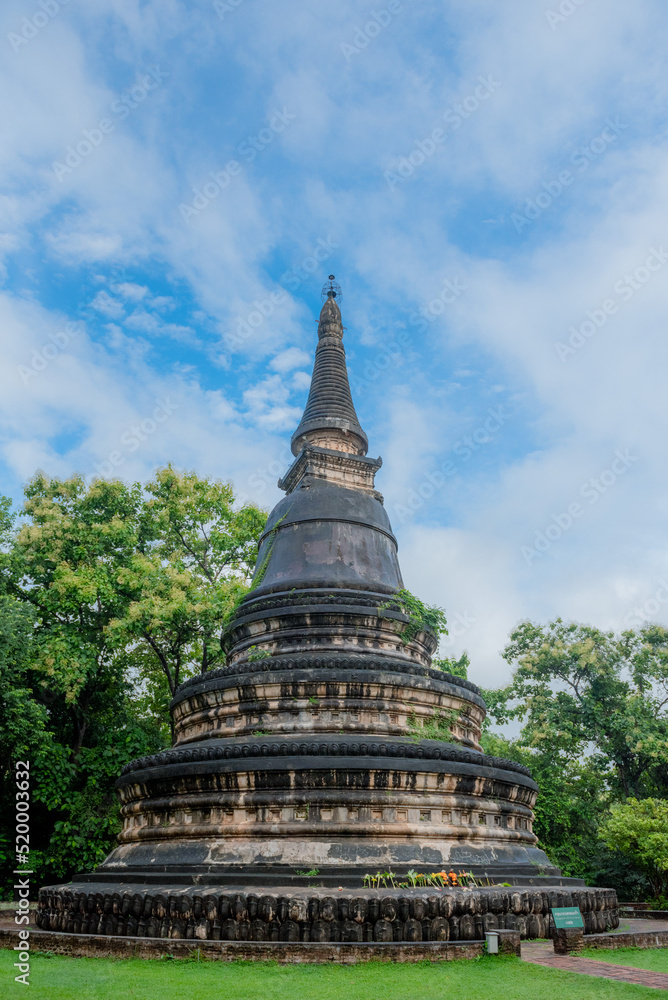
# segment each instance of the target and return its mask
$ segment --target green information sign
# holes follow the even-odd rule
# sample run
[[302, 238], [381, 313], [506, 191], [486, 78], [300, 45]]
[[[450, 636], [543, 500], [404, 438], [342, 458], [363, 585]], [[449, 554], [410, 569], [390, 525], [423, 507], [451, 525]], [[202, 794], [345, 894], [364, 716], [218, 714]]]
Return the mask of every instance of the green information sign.
[[562, 908], [552, 908], [552, 914], [555, 926], [558, 929], [584, 927], [581, 913], [578, 907], [566, 907]]

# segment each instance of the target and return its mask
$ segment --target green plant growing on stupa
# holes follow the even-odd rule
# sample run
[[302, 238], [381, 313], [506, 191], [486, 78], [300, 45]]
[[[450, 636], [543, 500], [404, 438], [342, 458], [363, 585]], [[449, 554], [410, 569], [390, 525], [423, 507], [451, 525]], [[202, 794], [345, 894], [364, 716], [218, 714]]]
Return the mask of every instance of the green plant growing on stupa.
[[465, 679], [468, 679], [468, 670], [470, 663], [468, 654], [465, 650], [458, 659], [450, 658], [444, 658], [434, 659], [432, 663], [433, 668], [438, 669], [451, 675]]
[[283, 523], [294, 505], [293, 503], [276, 522], [270, 530], [265, 554], [261, 563], [256, 566], [255, 572], [250, 586], [254, 589], [260, 586], [264, 578], [273, 550], [278, 532], [282, 523]]
[[402, 644], [406, 645], [412, 642], [422, 631], [431, 631], [438, 637], [448, 634], [445, 611], [439, 607], [427, 605], [405, 588], [398, 591], [389, 601], [379, 605], [378, 609], [381, 617], [390, 617], [381, 613], [386, 610], [397, 611], [407, 616], [409, 620], [400, 633]]
[[258, 647], [254, 645], [250, 647], [250, 652], [248, 658], [249, 662], [254, 662], [271, 658], [271, 652], [265, 649], [258, 648]]
[[411, 739], [416, 742], [426, 739], [438, 740], [449, 743], [456, 739], [450, 727], [461, 719], [458, 710], [450, 710], [441, 710], [433, 715], [430, 719], [421, 721], [417, 719], [413, 711], [407, 718], [408, 733]]

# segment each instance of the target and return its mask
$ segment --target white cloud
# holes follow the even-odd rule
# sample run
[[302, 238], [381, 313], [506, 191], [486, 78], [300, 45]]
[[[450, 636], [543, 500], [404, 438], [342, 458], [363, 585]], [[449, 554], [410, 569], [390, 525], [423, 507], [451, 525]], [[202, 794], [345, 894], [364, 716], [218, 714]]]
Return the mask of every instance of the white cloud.
[[290, 392], [289, 388], [279, 375], [272, 375], [243, 392], [243, 397], [248, 419], [256, 425], [269, 431], [292, 431], [301, 417], [301, 410], [297, 407], [288, 404]]
[[92, 308], [111, 319], [118, 319], [123, 316], [125, 312], [123, 304], [116, 299], [112, 297], [104, 290], [100, 290], [91, 303]]
[[155, 309], [168, 311], [172, 309], [176, 306], [176, 302], [174, 298], [170, 296], [156, 296], [150, 299], [150, 306]]
[[122, 241], [119, 235], [96, 232], [85, 232], [67, 229], [63, 229], [59, 231], [45, 234], [45, 241], [55, 257], [74, 263], [81, 263], [90, 261], [98, 263], [112, 260], [118, 256], [122, 249]]
[[127, 328], [156, 336], [167, 336], [178, 342], [200, 347], [199, 341], [190, 327], [172, 323], [167, 323], [159, 316], [142, 309], [138, 309], [127, 317], [124, 324]]
[[294, 392], [306, 392], [310, 387], [312, 377], [305, 372], [298, 371], [293, 374], [291, 381], [291, 386]]
[[[11, 491], [18, 499], [19, 485], [41, 468], [49, 474], [65, 476], [76, 470], [91, 476], [99, 474], [146, 480], [156, 466], [170, 461], [180, 468], [197, 468], [201, 473], [232, 479], [245, 494], [252, 495], [249, 482], [253, 468], [268, 457], [278, 444], [243, 426], [223, 392], [203, 390], [195, 380], [156, 373], [131, 349], [131, 342], [120, 341], [114, 354], [92, 342], [82, 327], [65, 342], [61, 335], [68, 322], [65, 317], [52, 315], [37, 305], [0, 294], [0, 350], [5, 361], [0, 371], [0, 456], [15, 478]], [[159, 420], [154, 420], [156, 408], [163, 405]], [[19, 368], [31, 371], [26, 381]]]
[[282, 351], [273, 358], [269, 363], [269, 367], [275, 371], [280, 373], [284, 373], [300, 367], [312, 365], [312, 356], [306, 352], [296, 347], [291, 347]]
[[134, 302], [138, 302], [144, 299], [148, 292], [148, 287], [129, 282], [123, 282], [112, 285], [113, 290], [124, 299]]
[[[410, 589], [475, 623], [452, 641], [473, 653], [473, 677], [494, 684], [505, 668], [497, 653], [518, 617], [564, 614], [619, 628], [634, 603], [650, 600], [667, 569], [664, 539], [668, 469], [665, 405], [667, 265], [624, 302], [614, 284], [639, 267], [666, 231], [668, 160], [665, 144], [664, 8], [655, 1], [589, 0], [553, 32], [534, 1], [450, 0], [440, 5], [408, 4], [388, 28], [347, 63], [338, 44], [353, 37], [361, 8], [348, 0], [329, 10], [298, 0], [288, 21], [279, 6], [246, 4], [222, 25], [209, 4], [194, 14], [186, 3], [104, 1], [68, 7], [0, 71], [9, 100], [0, 128], [2, 254], [17, 294], [3, 296], [0, 412], [10, 492], [39, 465], [59, 473], [96, 468], [165, 393], [179, 399], [175, 417], [124, 456], [118, 472], [131, 479], [167, 459], [236, 481], [241, 492], [271, 502], [276, 475], [264, 475], [299, 420], [312, 360], [319, 284], [330, 270], [343, 282], [348, 363], [360, 384], [354, 397], [373, 452], [386, 461], [378, 478], [401, 545], [401, 558]], [[142, 73], [157, 52], [168, 77], [61, 183], [51, 167]], [[107, 319], [59, 352], [25, 386], [19, 373], [79, 309], [64, 290], [62, 314], [39, 307], [93, 269], [112, 299], [90, 290], [81, 296]], [[520, 550], [579, 497], [582, 485], [608, 468], [617, 447], [639, 454], [638, 462], [543, 554], [527, 565]], [[515, 414], [493, 441], [465, 460], [424, 505], [403, 522], [392, 513], [499, 403]], [[501, 85], [391, 192], [382, 173], [412, 151], [489, 74]], [[234, 156], [242, 172], [187, 224], [178, 209]], [[612, 295], [620, 308], [562, 364], [554, 348]], [[574, 179], [518, 234], [509, 218], [565, 169]], [[250, 161], [238, 147], [284, 105], [295, 120]], [[584, 170], [571, 158], [601, 132], [608, 117], [628, 125]], [[468, 287], [438, 315], [420, 322], [418, 309], [438, 297], [447, 277]], [[220, 344], [207, 346], [200, 372], [187, 348], [204, 349], [190, 324], [220, 334]], [[330, 235], [338, 247], [315, 271], [299, 268]], [[26, 13], [23, 5], [9, 0], [0, 15], [5, 36]], [[161, 293], [183, 288], [188, 321], [165, 323], [178, 295]], [[119, 296], [135, 311], [122, 324]], [[283, 286], [288, 292], [273, 309], [271, 296]]]

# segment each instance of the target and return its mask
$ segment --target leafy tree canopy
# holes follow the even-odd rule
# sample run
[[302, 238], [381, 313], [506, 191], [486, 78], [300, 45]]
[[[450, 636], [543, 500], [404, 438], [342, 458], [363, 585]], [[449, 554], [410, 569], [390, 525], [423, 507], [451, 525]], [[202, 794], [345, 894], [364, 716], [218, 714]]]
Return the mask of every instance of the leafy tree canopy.
[[[148, 497], [141, 512], [142, 535], [146, 540], [119, 571], [118, 582], [126, 601], [123, 611], [111, 623], [107, 633], [118, 645], [125, 646], [134, 640], [150, 652], [165, 675], [172, 695], [182, 679], [184, 667], [188, 676], [195, 672], [205, 672], [223, 661], [220, 639], [221, 629], [227, 615], [248, 588], [257, 553], [257, 540], [266, 520], [266, 513], [251, 504], [235, 510], [232, 486], [176, 471], [169, 467], [160, 470], [146, 488]], [[145, 671], [152, 661], [151, 656], [140, 660]]]
[[[610, 834], [609, 820], [630, 796], [640, 800], [665, 799], [668, 787], [668, 630], [654, 624], [637, 631], [629, 630], [617, 636], [586, 625], [556, 620], [544, 626], [524, 621], [513, 632], [503, 655], [513, 668], [512, 681], [504, 689], [483, 691], [489, 713], [482, 741], [486, 751], [527, 764], [540, 787], [534, 828], [541, 846], [566, 875], [584, 878], [589, 884], [614, 886], [623, 900], [656, 895], [657, 881], [651, 878], [651, 866], [617, 837]], [[491, 722], [522, 727], [512, 740], [490, 730]]]
[[0, 858], [6, 873], [14, 867], [11, 822], [13, 794], [13, 760], [28, 758], [33, 762], [31, 867], [45, 880], [65, 877], [96, 864], [111, 850], [118, 827], [118, 809], [112, 787], [121, 767], [129, 760], [164, 747], [170, 739], [169, 700], [180, 681], [221, 661], [219, 638], [226, 617], [247, 588], [265, 515], [256, 506], [237, 506], [231, 485], [166, 468], [160, 469], [146, 486], [97, 479], [88, 485], [80, 475], [63, 480], [39, 474], [27, 485], [23, 510], [17, 516], [6, 498], [0, 499], [0, 810], [7, 826], [0, 826]]
[[594, 767], [605, 772], [611, 787], [621, 796], [667, 795], [668, 779], [665, 764], [668, 757], [668, 630], [658, 625], [649, 625], [637, 632], [630, 630], [618, 636], [584, 625], [556, 620], [545, 626], [523, 621], [513, 632], [502, 656], [515, 668], [511, 684], [498, 692], [486, 692], [491, 715], [500, 723], [515, 719], [524, 721], [523, 738], [526, 745], [576, 758], [588, 751]]
[[601, 828], [602, 837], [610, 847], [615, 848], [627, 855], [646, 872], [657, 897], [668, 894], [668, 801], [649, 798], [639, 801], [633, 797], [624, 802], [613, 804], [610, 811]]
[[447, 658], [434, 659], [432, 664], [435, 669], [439, 669], [458, 677], [468, 679], [468, 669], [470, 666], [470, 660], [467, 652], [465, 650], [458, 659], [452, 658]]

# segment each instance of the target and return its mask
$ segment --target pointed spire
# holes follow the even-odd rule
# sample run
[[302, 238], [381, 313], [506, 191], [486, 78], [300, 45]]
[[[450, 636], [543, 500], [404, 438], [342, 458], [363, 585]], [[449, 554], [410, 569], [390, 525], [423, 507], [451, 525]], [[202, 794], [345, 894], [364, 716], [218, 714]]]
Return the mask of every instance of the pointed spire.
[[318, 343], [309, 395], [302, 419], [291, 440], [292, 453], [297, 456], [305, 444], [365, 456], [368, 449], [368, 440], [360, 425], [352, 399], [346, 365], [341, 314], [336, 299], [335, 286], [330, 285], [320, 316], [318, 328]]

